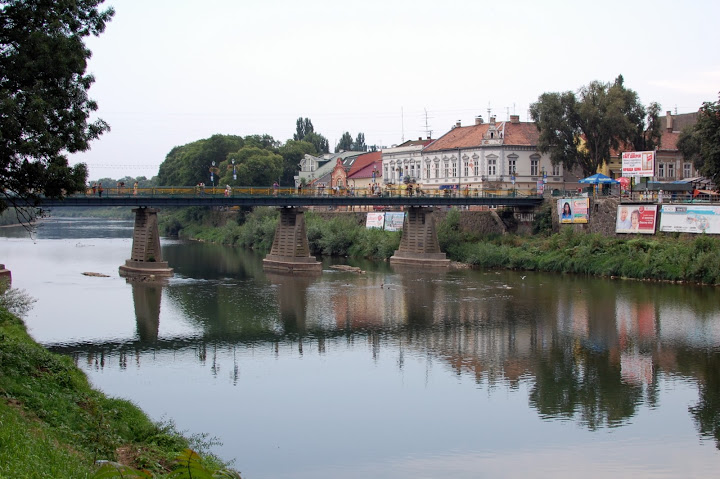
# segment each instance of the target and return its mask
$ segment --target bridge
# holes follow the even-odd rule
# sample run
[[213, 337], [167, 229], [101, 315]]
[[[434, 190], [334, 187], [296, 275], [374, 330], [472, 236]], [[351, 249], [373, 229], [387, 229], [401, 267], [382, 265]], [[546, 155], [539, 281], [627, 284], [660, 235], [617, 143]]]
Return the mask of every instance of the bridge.
[[390, 263], [434, 267], [448, 267], [449, 261], [439, 247], [433, 212], [438, 207], [485, 205], [532, 208], [542, 203], [543, 196], [521, 194], [515, 190], [500, 191], [436, 190], [419, 194], [408, 191], [390, 189], [378, 194], [372, 194], [367, 190], [335, 192], [316, 189], [300, 191], [286, 188], [199, 188], [177, 187], [151, 188], [106, 188], [102, 196], [89, 189], [84, 194], [72, 195], [57, 199], [42, 198], [39, 206], [44, 208], [63, 207], [132, 207], [135, 217], [131, 257], [120, 268], [121, 276], [172, 276], [173, 270], [162, 258], [156, 208], [200, 206], [215, 207], [251, 207], [266, 206], [277, 207], [280, 212], [279, 222], [270, 252], [262, 263], [267, 270], [302, 274], [321, 271], [321, 264], [310, 254], [304, 215], [306, 207], [388, 207], [401, 208], [406, 212], [400, 246], [390, 259]]

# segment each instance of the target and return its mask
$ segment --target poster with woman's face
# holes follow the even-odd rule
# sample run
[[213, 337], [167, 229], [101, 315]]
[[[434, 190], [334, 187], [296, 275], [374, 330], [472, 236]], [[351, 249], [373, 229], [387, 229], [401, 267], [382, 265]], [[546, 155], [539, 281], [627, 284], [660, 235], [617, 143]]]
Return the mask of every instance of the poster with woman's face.
[[557, 200], [557, 204], [559, 219], [560, 223], [588, 223], [588, 198], [563, 198]]

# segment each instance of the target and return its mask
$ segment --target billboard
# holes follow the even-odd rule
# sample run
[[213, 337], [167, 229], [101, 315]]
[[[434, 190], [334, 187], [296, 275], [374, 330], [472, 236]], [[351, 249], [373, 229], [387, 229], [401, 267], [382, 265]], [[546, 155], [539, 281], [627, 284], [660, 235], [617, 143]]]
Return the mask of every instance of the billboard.
[[618, 206], [616, 220], [616, 233], [630, 233], [655, 234], [657, 211], [657, 205], [629, 205], [623, 204]]
[[583, 223], [588, 223], [589, 198], [563, 198], [557, 200], [557, 206], [559, 218], [559, 222], [562, 224]]
[[381, 212], [368, 212], [366, 220], [366, 228], [377, 228], [382, 229], [384, 225], [385, 214]]
[[685, 205], [663, 205], [661, 210], [660, 231], [669, 232], [704, 233], [711, 234], [720, 234], [720, 206], [707, 206], [701, 205], [687, 204]]
[[653, 177], [655, 169], [655, 151], [643, 151], [641, 152], [622, 152], [622, 177]]
[[384, 226], [386, 231], [401, 231], [403, 227], [405, 212], [386, 212], [385, 215], [385, 222]]

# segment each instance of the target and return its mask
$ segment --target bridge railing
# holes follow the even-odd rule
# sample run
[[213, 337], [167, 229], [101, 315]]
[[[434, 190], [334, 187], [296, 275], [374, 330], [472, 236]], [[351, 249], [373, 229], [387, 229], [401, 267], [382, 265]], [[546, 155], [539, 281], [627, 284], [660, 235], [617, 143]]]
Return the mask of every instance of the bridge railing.
[[[101, 195], [99, 189], [90, 187], [85, 190], [84, 195], [88, 197], [106, 197], [129, 196], [154, 197], [198, 197], [207, 196], [211, 197], [286, 196], [347, 196], [370, 197], [396, 197], [411, 196], [434, 197], [483, 197], [487, 198], [498, 197], [520, 197], [537, 196], [536, 190], [522, 189], [480, 189], [476, 188], [456, 189], [431, 189], [417, 188], [409, 189], [404, 187], [395, 186], [380, 189], [364, 188], [345, 188], [337, 189], [318, 187], [293, 188], [283, 187], [276, 188], [270, 187], [234, 187], [228, 188], [216, 186], [193, 187], [179, 186], [137, 188], [129, 187], [120, 187], [104, 188]], [[82, 196], [81, 193], [72, 196]]]

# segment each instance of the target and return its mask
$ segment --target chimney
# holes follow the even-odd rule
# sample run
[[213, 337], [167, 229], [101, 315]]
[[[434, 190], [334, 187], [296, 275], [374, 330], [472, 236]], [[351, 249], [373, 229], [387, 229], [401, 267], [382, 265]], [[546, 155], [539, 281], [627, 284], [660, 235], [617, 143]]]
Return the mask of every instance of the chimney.
[[461, 127], [461, 121], [459, 120], [457, 121], [455, 126], [457, 127]]
[[520, 123], [519, 119], [519, 115], [510, 115], [510, 123], [513, 124], [518, 124]]
[[477, 116], [475, 119], [475, 125], [478, 125], [483, 124], [483, 120], [482, 116]]
[[422, 137], [418, 137], [418, 141], [422, 141]]
[[495, 118], [496, 117], [492, 116], [490, 118], [490, 125], [495, 125]]
[[666, 114], [666, 127], [668, 132], [672, 132], [673, 130], [673, 119], [671, 111], [667, 111]]

